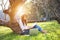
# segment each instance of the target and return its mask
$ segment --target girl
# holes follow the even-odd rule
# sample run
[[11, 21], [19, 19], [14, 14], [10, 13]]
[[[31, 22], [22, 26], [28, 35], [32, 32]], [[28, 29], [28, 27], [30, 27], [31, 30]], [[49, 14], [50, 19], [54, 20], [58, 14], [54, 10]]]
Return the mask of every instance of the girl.
[[22, 23], [24, 27], [22, 34], [29, 34], [29, 30], [35, 28], [37, 28], [39, 32], [40, 30], [42, 33], [46, 33], [46, 31], [45, 30], [41, 30], [43, 29], [35, 23], [34, 22], [33, 26], [29, 26], [31, 27], [27, 26], [27, 15], [25, 14], [26, 15], [22, 15], [21, 18]]
[[29, 30], [35, 28], [39, 29], [37, 30], [40, 31], [43, 33], [46, 33], [46, 31], [42, 30], [42, 28], [35, 23], [34, 24], [34, 25], [29, 27], [28, 25], [27, 27], [27, 15], [23, 14], [25, 15], [20, 16], [22, 17], [17, 19], [19, 20], [17, 20], [22, 30], [21, 34], [29, 34]]

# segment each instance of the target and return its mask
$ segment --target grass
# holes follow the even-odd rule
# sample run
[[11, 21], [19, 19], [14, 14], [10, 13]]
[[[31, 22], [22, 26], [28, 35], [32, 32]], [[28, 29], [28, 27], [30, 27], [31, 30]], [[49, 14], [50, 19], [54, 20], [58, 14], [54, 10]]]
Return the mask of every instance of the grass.
[[[60, 40], [60, 24], [59, 24], [55, 21], [51, 21], [49, 22], [38, 22], [37, 24], [42, 27], [42, 28], [48, 32], [47, 34], [44, 34], [40, 32], [39, 34], [35, 36], [31, 36], [19, 35], [13, 32], [12, 31], [11, 29], [6, 27], [0, 26], [0, 40]], [[28, 25], [32, 25], [34, 23], [28, 23]]]

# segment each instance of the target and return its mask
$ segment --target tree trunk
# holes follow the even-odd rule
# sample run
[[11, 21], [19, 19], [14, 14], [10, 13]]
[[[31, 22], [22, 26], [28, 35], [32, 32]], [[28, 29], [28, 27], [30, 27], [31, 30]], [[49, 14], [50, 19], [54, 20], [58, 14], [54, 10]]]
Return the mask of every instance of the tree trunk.
[[10, 28], [11, 30], [12, 28], [12, 31], [18, 34], [21, 34], [22, 31], [20, 27], [16, 21], [16, 23], [6, 22], [2, 20], [0, 20], [0, 26], [5, 26]]
[[57, 20], [60, 25], [60, 18], [55, 19]]
[[[16, 11], [17, 7], [17, 6], [21, 6], [24, 2], [23, 0], [9, 0], [10, 4], [10, 5], [9, 9], [5, 10], [3, 10], [4, 13], [9, 15], [10, 17], [10, 21], [8, 22], [6, 22], [2, 20], [0, 20], [0, 26], [6, 26], [12, 29], [13, 31], [14, 32], [20, 34], [22, 31], [19, 25], [14, 18], [16, 14], [15, 12], [18, 12]], [[19, 8], [19, 10], [20, 10], [20, 9]]]

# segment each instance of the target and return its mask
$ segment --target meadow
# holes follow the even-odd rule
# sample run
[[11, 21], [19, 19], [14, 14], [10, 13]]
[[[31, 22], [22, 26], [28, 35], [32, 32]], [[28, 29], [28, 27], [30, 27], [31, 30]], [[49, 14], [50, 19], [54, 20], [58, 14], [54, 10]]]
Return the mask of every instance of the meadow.
[[[2, 26], [0, 26], [0, 40], [60, 40], [60, 24], [57, 23], [57, 21], [50, 21], [48, 22], [38, 22], [37, 24], [43, 28], [43, 29], [47, 31], [47, 34], [44, 34], [40, 32], [39, 31], [38, 35], [34, 36], [22, 35], [17, 34], [13, 32], [10, 28]], [[32, 25], [34, 23], [28, 23], [28, 25]]]

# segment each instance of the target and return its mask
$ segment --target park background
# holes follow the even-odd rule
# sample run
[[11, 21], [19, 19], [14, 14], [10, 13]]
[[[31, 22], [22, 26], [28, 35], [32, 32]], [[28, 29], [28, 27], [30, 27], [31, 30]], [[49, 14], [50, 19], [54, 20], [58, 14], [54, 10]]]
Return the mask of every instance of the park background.
[[[19, 35], [13, 32], [11, 29], [4, 26], [0, 26], [0, 40], [60, 40], [60, 24], [59, 23], [60, 23], [60, 0], [29, 0], [29, 1], [28, 0], [26, 4], [24, 5], [24, 8], [25, 8], [25, 13], [27, 13], [28, 14], [28, 25], [32, 25], [33, 24], [33, 22], [37, 22], [38, 25], [41, 26], [43, 29], [47, 30], [48, 33], [45, 35], [45, 34], [40, 33], [37, 36], [24, 36], [24, 35], [22, 36], [22, 35]], [[2, 0], [0, 0], [0, 19], [8, 21], [10, 20], [9, 16], [6, 14], [3, 13], [3, 9], [7, 9], [9, 4], [8, 0], [4, 0], [2, 1]], [[4, 4], [2, 2], [4, 2]], [[4, 6], [4, 5], [6, 5]], [[5, 4], [6, 3], [6, 4]]]

